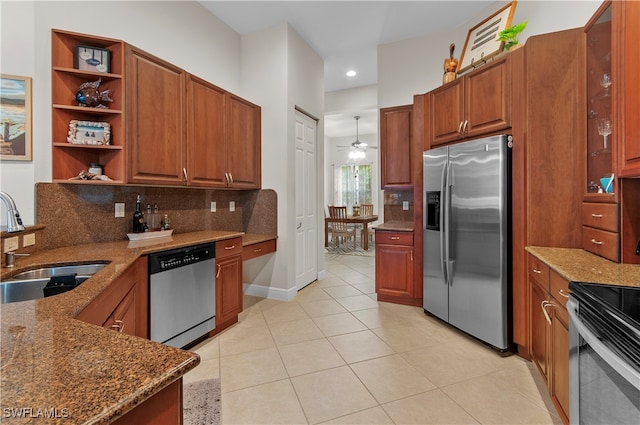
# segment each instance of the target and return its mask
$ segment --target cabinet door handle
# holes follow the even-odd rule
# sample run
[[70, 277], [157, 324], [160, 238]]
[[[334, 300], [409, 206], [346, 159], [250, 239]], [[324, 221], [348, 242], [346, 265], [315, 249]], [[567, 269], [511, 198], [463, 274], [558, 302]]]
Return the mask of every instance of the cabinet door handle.
[[258, 253], [262, 251], [262, 250], [261, 248], [257, 248], [253, 250], [254, 253]]
[[392, 236], [388, 238], [391, 240], [398, 240], [401, 238], [398, 236]]
[[596, 245], [603, 245], [603, 243], [604, 242], [600, 241], [594, 239], [591, 239], [591, 243], [595, 244]]
[[220, 264], [216, 264], [216, 269], [217, 267], [216, 274], [216, 278], [217, 280], [220, 276], [221, 268]]
[[593, 213], [590, 215], [594, 218], [601, 218], [604, 216], [601, 214], [597, 214]]
[[411, 261], [413, 262], [414, 261], [413, 254], [413, 248], [411, 251]]
[[183, 173], [184, 181], [188, 181], [188, 177], [186, 168], [183, 167]]
[[461, 134], [462, 134], [463, 130], [462, 132], [462, 128], [464, 123], [463, 121], [460, 121], [459, 127], [458, 129], [458, 133]]
[[235, 249], [236, 245], [235, 247], [235, 244], [230, 246], [225, 246], [225, 248], [223, 249], [227, 250], [231, 250]]
[[121, 320], [115, 320], [115, 323], [110, 326], [112, 329], [120, 333], [122, 333], [124, 330], [124, 322]]
[[560, 289], [559, 292], [560, 295], [566, 298], [569, 298], [569, 294], [562, 289]]
[[468, 120], [465, 120], [464, 123], [463, 129], [463, 133], [467, 133], [468, 131]]
[[546, 320], [550, 326], [552, 323], [551, 319], [546, 309], [546, 307], [551, 306], [554, 304], [546, 300], [543, 300], [541, 303], [541, 307]]
[[535, 269], [532, 269], [533, 272], [537, 274], [541, 274], [542, 272], [540, 270], [533, 268]]
[[226, 184], [229, 184], [229, 173], [227, 172], [225, 172], [225, 178]]
[[229, 173], [230, 179], [230, 184], [233, 184], [234, 183], [234, 179], [233, 178], [232, 173]]

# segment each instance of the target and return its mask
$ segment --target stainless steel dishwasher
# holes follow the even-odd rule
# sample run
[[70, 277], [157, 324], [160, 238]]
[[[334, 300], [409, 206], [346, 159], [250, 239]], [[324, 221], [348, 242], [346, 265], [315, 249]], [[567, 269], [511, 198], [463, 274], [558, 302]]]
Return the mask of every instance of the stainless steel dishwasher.
[[215, 243], [208, 243], [154, 253], [148, 256], [149, 266], [149, 279], [150, 339], [168, 345], [181, 348], [189, 345], [215, 328]]

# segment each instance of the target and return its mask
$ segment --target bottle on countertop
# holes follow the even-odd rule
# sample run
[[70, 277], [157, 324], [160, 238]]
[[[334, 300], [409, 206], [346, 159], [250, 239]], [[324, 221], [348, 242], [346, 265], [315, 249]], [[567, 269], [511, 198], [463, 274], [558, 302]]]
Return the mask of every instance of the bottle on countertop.
[[161, 226], [162, 230], [170, 230], [171, 228], [171, 223], [169, 218], [167, 214], [164, 214], [164, 218], [163, 218]]
[[133, 215], [133, 222], [132, 233], [140, 233], [144, 232], [144, 216], [141, 210], [141, 199], [140, 195], [137, 195], [136, 202], [136, 207], [135, 211]]
[[160, 216], [158, 210], [158, 205], [154, 204], [153, 212], [151, 213], [149, 221], [149, 227], [151, 231], [158, 231], [162, 230], [161, 225]]

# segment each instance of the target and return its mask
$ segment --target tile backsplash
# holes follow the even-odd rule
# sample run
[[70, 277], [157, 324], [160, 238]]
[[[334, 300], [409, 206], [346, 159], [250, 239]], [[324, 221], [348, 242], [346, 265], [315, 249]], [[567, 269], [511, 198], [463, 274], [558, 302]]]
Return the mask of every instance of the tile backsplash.
[[[413, 190], [409, 189], [410, 190], [384, 190], [384, 218], [385, 222], [396, 221], [413, 221], [414, 206], [413, 201]], [[408, 202], [409, 206], [409, 210], [403, 210], [403, 202]]]
[[[146, 206], [157, 204], [161, 216], [167, 213], [175, 233], [183, 233], [204, 230], [222, 230], [269, 234], [277, 234], [277, 196], [274, 190], [256, 190], [248, 191], [134, 186], [44, 183], [36, 183], [36, 224], [46, 227], [38, 241], [38, 249], [48, 249], [56, 247], [93, 243], [127, 240], [126, 234], [131, 232], [133, 214], [137, 195], [141, 195], [142, 210], [146, 213]], [[120, 218], [114, 217], [116, 203], [125, 203], [125, 216]], [[229, 204], [232, 200], [235, 204], [235, 211], [230, 211]], [[211, 202], [216, 202], [216, 212], [211, 212]]]

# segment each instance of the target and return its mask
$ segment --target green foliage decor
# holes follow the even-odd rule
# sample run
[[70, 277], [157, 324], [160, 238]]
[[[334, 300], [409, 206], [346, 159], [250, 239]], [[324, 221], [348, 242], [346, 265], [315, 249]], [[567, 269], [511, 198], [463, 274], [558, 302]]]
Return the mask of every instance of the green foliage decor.
[[499, 41], [504, 41], [505, 43], [504, 50], [508, 51], [515, 45], [519, 44], [518, 37], [520, 33], [524, 30], [527, 25], [528, 21], [523, 22], [508, 28], [507, 28], [500, 32], [498, 38]]

